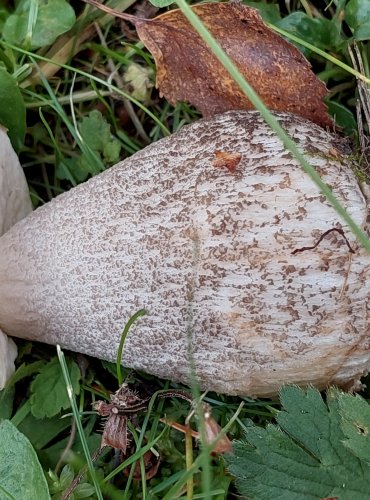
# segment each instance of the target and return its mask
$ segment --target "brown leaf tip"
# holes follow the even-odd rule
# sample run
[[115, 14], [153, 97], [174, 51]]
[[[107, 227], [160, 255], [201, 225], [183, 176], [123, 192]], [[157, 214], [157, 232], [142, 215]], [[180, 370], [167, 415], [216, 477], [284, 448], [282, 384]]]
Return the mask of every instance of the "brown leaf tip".
[[239, 152], [234, 153], [222, 151], [215, 151], [215, 158], [213, 162], [213, 166], [217, 168], [227, 168], [231, 173], [235, 172], [237, 166], [241, 160], [242, 154]]

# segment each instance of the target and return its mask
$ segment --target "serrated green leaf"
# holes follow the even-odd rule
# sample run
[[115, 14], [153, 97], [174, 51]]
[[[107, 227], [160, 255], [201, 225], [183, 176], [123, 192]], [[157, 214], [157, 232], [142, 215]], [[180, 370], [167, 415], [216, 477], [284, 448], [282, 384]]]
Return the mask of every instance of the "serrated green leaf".
[[50, 499], [46, 480], [36, 454], [34, 450], [26, 437], [18, 431], [14, 425], [7, 420], [0, 423], [0, 499], [33, 500], [42, 500]]
[[347, 23], [353, 31], [353, 35], [355, 39], [360, 41], [370, 39], [370, 0], [350, 0], [345, 8], [345, 19]]
[[337, 426], [339, 414], [335, 420], [334, 426], [327, 407], [320, 394], [316, 389], [310, 388], [306, 391], [294, 386], [287, 386], [281, 392], [280, 400], [285, 411], [280, 412], [276, 418], [278, 424], [283, 430], [297, 441], [325, 465], [332, 465], [332, 460], [337, 461], [331, 440], [332, 434], [336, 440], [341, 439], [342, 436]]
[[341, 429], [345, 437], [344, 444], [355, 456], [368, 463], [370, 463], [370, 406], [367, 401], [360, 397], [338, 392], [339, 411], [341, 418]]
[[326, 404], [317, 390], [311, 388], [306, 391], [293, 386], [282, 388], [281, 399], [283, 409], [276, 417], [279, 426], [270, 425], [265, 429], [260, 428], [251, 423], [246, 430], [245, 440], [234, 444], [234, 453], [226, 457], [230, 470], [236, 477], [236, 481], [241, 493], [254, 499], [267, 500], [275, 499], [294, 500], [298, 498], [314, 499], [318, 500], [327, 497], [338, 497], [342, 500], [364, 500], [369, 498], [370, 480], [370, 467], [368, 463], [358, 459], [344, 443], [345, 437], [342, 430], [338, 398], [342, 393], [338, 391], [329, 391]]
[[5, 23], [2, 34], [7, 42], [18, 45], [25, 42], [30, 46], [26, 47], [33, 50], [50, 45], [55, 41], [57, 37], [72, 28], [76, 20], [75, 14], [73, 8], [64, 0], [38, 0], [38, 8], [36, 21], [30, 40], [26, 40], [28, 28], [30, 11], [30, 0], [24, 0], [19, 3], [15, 13], [8, 17]]
[[[111, 135], [110, 126], [99, 111], [93, 109], [88, 116], [84, 117], [79, 125], [79, 131], [85, 145], [97, 155], [103, 162], [112, 164], [118, 162], [121, 148], [120, 142]], [[73, 174], [74, 179], [78, 182], [84, 181], [88, 176], [97, 173], [92, 168], [91, 159], [85, 155], [82, 155], [76, 159], [64, 159], [62, 164], [58, 168], [57, 173], [60, 178], [66, 178], [66, 168], [70, 175]], [[102, 169], [105, 168], [102, 163]]]
[[119, 159], [120, 154], [121, 146], [120, 142], [118, 140], [114, 139], [114, 140], [109, 141], [104, 148], [103, 153], [103, 158], [105, 162], [110, 163], [116, 163]]
[[26, 126], [26, 112], [23, 99], [17, 83], [13, 77], [7, 73], [5, 69], [0, 68], [0, 125], [4, 126], [8, 131], [9, 138], [15, 151], [19, 152], [23, 145], [24, 141]]
[[[70, 407], [69, 399], [67, 393], [65, 384], [58, 360], [54, 358], [48, 364], [44, 366], [31, 385], [31, 411], [34, 417], [39, 418], [52, 417], [58, 414], [62, 409], [66, 409]], [[79, 382], [81, 375], [78, 367], [74, 361], [68, 359], [67, 363], [72, 383], [74, 394], [79, 394], [80, 387]]]
[[82, 137], [85, 143], [93, 150], [98, 152], [103, 153], [105, 147], [112, 139], [110, 130], [110, 126], [105, 119], [101, 113], [97, 110], [92, 110], [88, 116], [83, 118], [79, 126], [79, 130]]
[[96, 151], [102, 152], [106, 144], [110, 139], [110, 129], [109, 125], [98, 110], [92, 110], [88, 116], [83, 118], [79, 126], [79, 130], [81, 135], [83, 139], [90, 148]]

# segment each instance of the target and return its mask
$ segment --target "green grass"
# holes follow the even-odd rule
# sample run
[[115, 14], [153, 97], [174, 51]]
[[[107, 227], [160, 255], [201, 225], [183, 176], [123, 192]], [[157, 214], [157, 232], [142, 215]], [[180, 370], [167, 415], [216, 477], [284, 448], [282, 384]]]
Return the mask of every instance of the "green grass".
[[[27, 123], [25, 144], [19, 155], [28, 179], [34, 207], [40, 205], [115, 163], [120, 158], [128, 157], [149, 143], [174, 132], [182, 126], [199, 118], [199, 113], [185, 102], [174, 107], [159, 97], [154, 85], [154, 64], [151, 56], [131, 31], [123, 30], [119, 22], [81, 3], [73, 2], [77, 17], [69, 33], [42, 47], [32, 47], [32, 37], [36, 30], [37, 2], [31, 1], [29, 7], [24, 40], [3, 39], [0, 45], [0, 65], [17, 78], [26, 107]], [[9, 387], [0, 394], [1, 418], [10, 418], [34, 445], [56, 500], [70, 484], [73, 478], [88, 462], [90, 474], [84, 477], [79, 488], [92, 485], [94, 493], [87, 498], [141, 498], [145, 499], [200, 498], [224, 499], [238, 497], [221, 457], [210, 458], [208, 445], [202, 446], [162, 422], [163, 417], [184, 424], [191, 409], [186, 401], [176, 398], [161, 399], [159, 391], [184, 388], [145, 374], [137, 374], [134, 384], [152, 395], [147, 412], [139, 413], [131, 428], [135, 450], [120, 461], [112, 450], [105, 450], [92, 465], [90, 457], [99, 446], [101, 437], [101, 425], [95, 412], [91, 412], [91, 403], [98, 399], [106, 399], [130, 373], [126, 369], [122, 373], [112, 364], [67, 353], [67, 358], [76, 360], [81, 375], [74, 380], [75, 388], [69, 391], [76, 424], [72, 424], [71, 409], [60, 410], [53, 416], [37, 419], [32, 414], [33, 381], [38, 370], [42, 370], [55, 355], [55, 348], [19, 340], [18, 371]], [[302, 40], [300, 25], [293, 22], [292, 14], [300, 12], [305, 16], [306, 30], [302, 46], [314, 69], [326, 83], [330, 91], [328, 100], [340, 126], [357, 142], [355, 89], [357, 70], [353, 68], [348, 46], [351, 36], [350, 26], [341, 24], [346, 1], [325, 7], [324, 2], [280, 2], [280, 20], [276, 16], [278, 10], [274, 2], [258, 2], [267, 21], [279, 31], [284, 30], [293, 41]], [[213, 416], [231, 439], [242, 437], [245, 418], [251, 418], [261, 426], [272, 421], [279, 407], [276, 402], [231, 397], [209, 393], [203, 399], [213, 407]], [[147, 71], [147, 89], [140, 101], [132, 95], [134, 89], [123, 81], [128, 67], [135, 63]], [[87, 133], [96, 123], [112, 143], [109, 152], [95, 148]], [[159, 453], [161, 464], [156, 475], [150, 480], [145, 479], [144, 461], [149, 452]], [[365, 39], [358, 39], [359, 50], [365, 63], [363, 81], [369, 83], [369, 42]], [[203, 413], [198, 409], [190, 425], [204, 433]], [[115, 0], [109, 4], [120, 10], [132, 9], [133, 1]], [[71, 386], [65, 363], [61, 363], [67, 389]], [[0, 8], [0, 24], [9, 16], [9, 11]], [[71, 469], [66, 469], [60, 459], [62, 455]], [[365, 179], [368, 174], [365, 161], [362, 174]], [[91, 115], [92, 108], [98, 110], [100, 115]], [[186, 10], [185, 1], [179, 0], [179, 5]], [[308, 20], [313, 18], [319, 21], [315, 26]], [[195, 383], [192, 389], [195, 395], [199, 392]], [[251, 91], [240, 81], [247, 93]]]

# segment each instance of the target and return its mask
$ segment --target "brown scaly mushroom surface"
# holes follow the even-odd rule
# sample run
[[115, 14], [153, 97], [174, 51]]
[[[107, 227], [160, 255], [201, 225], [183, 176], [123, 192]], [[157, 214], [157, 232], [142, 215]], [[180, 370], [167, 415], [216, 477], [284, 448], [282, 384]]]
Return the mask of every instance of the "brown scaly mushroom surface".
[[[267, 396], [276, 394], [282, 383], [313, 384], [321, 389], [330, 383], [342, 386], [356, 386], [360, 376], [370, 368], [369, 298], [370, 284], [370, 258], [322, 195], [256, 112], [227, 112], [186, 126], [179, 132], [148, 147], [104, 173], [60, 196], [31, 214], [0, 238], [0, 327], [9, 334], [54, 344], [109, 360], [115, 360], [121, 331], [129, 317], [141, 307], [149, 312], [133, 326], [127, 338], [123, 355], [124, 365], [178, 381], [188, 382], [191, 350], [197, 375], [203, 388], [231, 394]], [[368, 207], [351, 168], [350, 159], [339, 152], [339, 140], [306, 120], [280, 112], [279, 120], [359, 225], [367, 230]], [[342, 230], [329, 232], [318, 242], [325, 232], [334, 228]]]
[[[0, 235], [7, 231], [10, 227], [29, 213], [32, 209], [27, 183], [22, 169], [8, 137], [5, 129], [0, 126]], [[14, 362], [17, 352], [14, 342], [10, 339], [0, 330], [0, 389], [4, 386], [5, 382], [14, 371]]]

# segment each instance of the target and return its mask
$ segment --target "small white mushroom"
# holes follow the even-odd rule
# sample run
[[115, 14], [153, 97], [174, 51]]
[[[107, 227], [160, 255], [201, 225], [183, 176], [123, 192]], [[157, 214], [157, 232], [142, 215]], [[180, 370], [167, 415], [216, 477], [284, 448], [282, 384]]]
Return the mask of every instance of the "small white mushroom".
[[[34, 212], [0, 238], [0, 327], [9, 334], [54, 344], [109, 360], [114, 360], [123, 326], [132, 314], [143, 307], [149, 312], [132, 327], [126, 340], [123, 356], [124, 365], [177, 381], [188, 382], [192, 356], [197, 377], [203, 388], [233, 394], [266, 396], [276, 394], [283, 383], [313, 384], [321, 389], [330, 383], [342, 386], [354, 386], [370, 366], [369, 325], [370, 258], [322, 195], [256, 112], [230, 112], [186, 126], [179, 132], [148, 147], [100, 175], [62, 195]], [[288, 114], [279, 113], [279, 120], [358, 224], [367, 230], [368, 207], [351, 168], [350, 159], [339, 152], [339, 140], [312, 123]], [[223, 162], [230, 168], [236, 166], [235, 173], [222, 166]]]
[[[18, 221], [27, 215], [32, 209], [27, 183], [24, 174], [17, 157], [11, 145], [5, 129], [0, 126], [0, 235], [5, 232]], [[6, 381], [14, 371], [14, 362], [17, 352], [14, 342], [10, 339], [0, 330], [0, 389], [4, 387]]]

